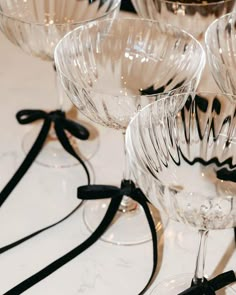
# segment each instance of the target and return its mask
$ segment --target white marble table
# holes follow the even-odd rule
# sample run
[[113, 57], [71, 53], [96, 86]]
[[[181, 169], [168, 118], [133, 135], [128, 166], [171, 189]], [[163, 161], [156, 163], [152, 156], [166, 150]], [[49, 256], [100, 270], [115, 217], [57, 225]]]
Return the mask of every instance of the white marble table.
[[[40, 295], [44, 294], [57, 295], [107, 295], [114, 294], [136, 295], [145, 285], [149, 277], [152, 266], [152, 246], [150, 242], [135, 246], [115, 246], [99, 240], [95, 245], [78, 257], [24, 293], [28, 295]], [[32, 126], [22, 126], [17, 123], [15, 115], [18, 110], [25, 108], [38, 108], [49, 109], [54, 106], [54, 83], [52, 67], [47, 63], [25, 54], [18, 48], [13, 45], [1, 34], [0, 41], [0, 132], [1, 139], [0, 150], [0, 181], [1, 187], [24, 157], [21, 146], [22, 137]], [[28, 173], [0, 210], [0, 247], [48, 224], [59, 219], [75, 207], [79, 202], [76, 198], [76, 187], [87, 182], [81, 166], [61, 169], [49, 168], [34, 164]], [[63, 223], [0, 256], [0, 295], [17, 284], [76, 246], [88, 237], [89, 233], [83, 221], [81, 208], [69, 219]], [[193, 272], [194, 267], [198, 238], [196, 231], [188, 229], [171, 221], [159, 242], [160, 249], [159, 272], [147, 295], [154, 286], [163, 279], [176, 274]], [[115, 184], [121, 178], [122, 146], [122, 139], [119, 133], [93, 124], [94, 128], [99, 132], [100, 145], [96, 155], [90, 160], [96, 175], [96, 183], [105, 182]], [[236, 258], [233, 240], [233, 230], [226, 230], [211, 233], [209, 239], [206, 272], [209, 275], [236, 268]], [[117, 168], [109, 169], [113, 162], [117, 162]], [[80, 115], [79, 119], [87, 120]]]

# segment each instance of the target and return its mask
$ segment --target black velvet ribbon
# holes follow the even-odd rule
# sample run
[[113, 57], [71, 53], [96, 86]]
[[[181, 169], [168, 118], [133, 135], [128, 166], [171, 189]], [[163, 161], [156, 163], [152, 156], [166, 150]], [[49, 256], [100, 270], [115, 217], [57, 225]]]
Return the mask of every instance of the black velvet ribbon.
[[[84, 168], [87, 176], [88, 183], [90, 183], [90, 178], [88, 169], [83, 161], [74, 150], [69, 140], [67, 135], [67, 131], [72, 135], [78, 139], [85, 140], [89, 137], [89, 133], [87, 129], [78, 123], [66, 118], [65, 113], [59, 110], [54, 111], [47, 113], [41, 110], [20, 110], [16, 115], [17, 120], [21, 124], [26, 124], [31, 123], [38, 120], [43, 120], [43, 124], [36, 140], [23, 161], [8, 183], [5, 186], [0, 193], [0, 208], [9, 196], [28, 170], [34, 161], [41, 150], [50, 130], [52, 124], [54, 124], [55, 132], [60, 142], [65, 150], [79, 161]], [[24, 242], [50, 228], [62, 222], [68, 218], [79, 208], [81, 204], [74, 208], [71, 212], [61, 219], [56, 222], [18, 240], [0, 248], [0, 254], [1, 254]]]
[[[127, 196], [138, 202], [143, 207], [151, 231], [153, 244], [153, 268], [149, 280], [143, 289], [138, 295], [144, 294], [153, 280], [158, 262], [158, 248], [156, 228], [149, 209], [147, 199], [141, 190], [130, 180], [123, 180], [120, 187], [101, 185], [89, 185], [78, 187], [78, 198], [84, 200], [89, 200], [107, 198], [112, 198], [104, 217], [94, 232], [82, 243], [67, 253], [36, 273], [26, 279], [2, 295], [17, 295], [22, 293], [44, 279], [64, 265], [69, 262], [94, 244], [104, 233], [112, 221], [119, 209], [123, 196]], [[65, 118], [64, 112], [60, 111], [54, 111], [49, 113], [39, 110], [24, 110], [17, 113], [18, 122], [22, 124], [27, 124], [40, 119], [44, 121], [40, 132], [36, 140], [25, 159], [12, 178], [2, 191], [0, 195], [0, 207], [27, 171], [37, 156], [43, 146], [50, 129], [52, 123], [54, 123], [54, 129], [59, 140], [66, 151], [77, 159], [81, 163], [85, 170], [88, 178], [88, 183], [90, 183], [89, 173], [86, 166], [74, 150], [69, 141], [66, 132], [67, 130], [75, 137], [86, 140], [88, 137], [88, 131], [81, 125]], [[204, 284], [193, 285], [187, 290], [181, 293], [181, 295], [189, 294], [191, 295], [198, 294], [204, 294], [208, 295], [216, 293], [210, 293], [227, 285], [235, 280], [235, 276], [233, 271], [232, 271], [216, 277], [208, 282], [204, 280]], [[3, 247], [1, 253], [15, 246], [43, 231], [40, 230], [35, 233], [28, 236], [8, 246]], [[73, 212], [66, 217], [63, 220], [72, 214]], [[52, 227], [50, 226], [44, 229]]]
[[41, 270], [20, 283], [2, 295], [17, 295], [21, 294], [50, 275], [64, 265], [72, 260], [87, 249], [96, 242], [105, 231], [112, 221], [119, 207], [122, 197], [118, 197], [111, 200], [111, 202], [103, 219], [96, 230], [92, 234], [89, 238], [73, 249], [64, 255], [47, 266]]
[[106, 213], [103, 219], [94, 232], [90, 235], [91, 236], [75, 248], [30, 277], [25, 280], [8, 291], [3, 295], [17, 295], [22, 293], [48, 276], [83, 252], [96, 242], [104, 233], [111, 223], [119, 208], [121, 202], [124, 195], [130, 197], [139, 203], [143, 208], [147, 218], [151, 231], [153, 242], [153, 269], [150, 278], [148, 282], [142, 291], [137, 294], [141, 295], [144, 294], [151, 282], [154, 276], [157, 265], [158, 258], [157, 245], [157, 236], [155, 226], [147, 202], [146, 198], [140, 189], [135, 187], [134, 183], [129, 180], [123, 180], [120, 188], [114, 186], [100, 185], [94, 185], [82, 186], [78, 188], [78, 198], [84, 200], [88, 200], [104, 198], [112, 198]]
[[216, 295], [215, 291], [219, 290], [223, 288], [236, 281], [236, 277], [234, 271], [229, 271], [221, 274], [210, 280], [208, 280], [204, 278], [203, 282], [197, 282], [197, 284], [196, 284], [192, 282], [192, 284], [190, 288], [178, 294], [179, 295]]
[[145, 293], [151, 283], [153, 279], [155, 274], [158, 261], [158, 247], [157, 234], [155, 226], [150, 210], [148, 206], [148, 202], [146, 197], [139, 187], [138, 189], [131, 180], [123, 180], [121, 183], [121, 187], [119, 188], [115, 186], [103, 185], [94, 185], [82, 186], [78, 188], [78, 198], [85, 200], [101, 199], [105, 199], [111, 198], [111, 202], [117, 199], [121, 201], [123, 196], [128, 196], [141, 205], [146, 215], [147, 221], [149, 225], [152, 237], [153, 249], [153, 266], [150, 278], [146, 285], [141, 292], [138, 293], [138, 295], [141, 295]]

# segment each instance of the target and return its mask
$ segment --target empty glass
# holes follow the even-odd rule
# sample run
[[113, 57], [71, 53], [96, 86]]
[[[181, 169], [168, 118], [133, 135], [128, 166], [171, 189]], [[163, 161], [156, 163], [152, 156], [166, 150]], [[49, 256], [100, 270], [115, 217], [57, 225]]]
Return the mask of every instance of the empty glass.
[[[26, 0], [0, 0], [0, 28], [4, 35], [14, 44], [19, 47], [25, 52], [41, 59], [53, 63], [54, 48], [63, 35], [80, 24], [103, 18], [112, 18], [116, 16], [119, 11], [121, 0], [106, 0], [102, 1], [96, 0]], [[54, 167], [61, 167], [74, 165], [78, 162], [63, 150], [55, 135], [52, 131], [42, 151], [36, 161], [44, 165]], [[75, 149], [86, 158], [92, 155], [95, 151], [97, 147], [96, 140], [88, 141], [79, 141], [71, 137], [71, 142]], [[35, 127], [31, 132], [26, 135], [23, 140], [23, 149], [27, 152], [32, 145], [40, 129]], [[62, 109], [62, 96], [60, 93], [60, 88], [58, 88], [58, 105], [56, 108]]]
[[[194, 93], [170, 95], [165, 98], [151, 104], [139, 112], [132, 120], [128, 127], [126, 134], [126, 146], [132, 170], [140, 187], [147, 191], [146, 187], [153, 186], [152, 194], [147, 195], [151, 202], [156, 206], [168, 212], [169, 217], [177, 221], [199, 229], [201, 238], [193, 280], [193, 284], [201, 284], [204, 279], [205, 252], [207, 236], [209, 230], [235, 227], [236, 223], [236, 110], [235, 96], [231, 95], [212, 93]], [[182, 275], [159, 284], [153, 294], [176, 295], [190, 287], [191, 279], [188, 275]], [[232, 289], [227, 288], [224, 294], [235, 294]], [[145, 177], [139, 177], [144, 174], [148, 175], [145, 182]], [[150, 184], [144, 184], [147, 180]], [[150, 175], [153, 178], [150, 182]]]
[[235, 76], [236, 59], [236, 13], [231, 13], [226, 15], [225, 15], [213, 22], [208, 28], [205, 35], [205, 41], [207, 52], [208, 59], [211, 72], [219, 88], [224, 92], [229, 93], [236, 94], [236, 74]]
[[[55, 50], [55, 63], [64, 88], [68, 96], [81, 112], [93, 121], [105, 126], [118, 130], [125, 134], [126, 128], [130, 120], [138, 110], [169, 92], [178, 93], [192, 90], [196, 88], [205, 62], [205, 56], [202, 47], [193, 37], [177, 28], [154, 21], [134, 18], [126, 19], [103, 20], [81, 26], [66, 35], [58, 44]], [[107, 241], [119, 244], [131, 244], [140, 243], [150, 239], [149, 229], [143, 212], [139, 206], [129, 198], [124, 197], [117, 218], [102, 238]], [[106, 212], [109, 201], [88, 201], [84, 208], [84, 219], [91, 231], [95, 229]], [[129, 169], [125, 169], [123, 178], [128, 180], [131, 176]]]

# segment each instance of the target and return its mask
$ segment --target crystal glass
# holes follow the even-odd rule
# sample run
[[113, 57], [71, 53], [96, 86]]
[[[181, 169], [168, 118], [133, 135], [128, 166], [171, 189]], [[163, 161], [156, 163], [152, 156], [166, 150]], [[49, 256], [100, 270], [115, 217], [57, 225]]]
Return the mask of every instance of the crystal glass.
[[131, 0], [137, 12], [141, 17], [155, 19], [161, 21], [168, 22], [185, 30], [189, 32], [196, 38], [200, 40], [205, 32], [210, 23], [221, 16], [232, 11], [235, 6], [235, 0], [208, 1], [200, 0], [196, 0], [188, 1], [182, 0], [178, 1], [172, 0]]
[[[130, 120], [139, 109], [169, 92], [177, 93], [194, 89], [197, 85], [205, 62], [205, 56], [202, 47], [193, 37], [177, 28], [154, 21], [135, 18], [115, 19], [111, 22], [104, 20], [81, 26], [69, 33], [59, 42], [55, 50], [55, 63], [64, 88], [68, 96], [81, 112], [94, 122], [118, 130], [125, 134], [126, 128]], [[125, 244], [131, 244], [143, 242], [150, 238], [149, 231], [143, 212], [136, 203], [129, 198], [124, 196], [118, 217], [102, 238], [112, 243]], [[107, 208], [107, 201], [87, 202], [84, 213], [85, 222], [91, 230], [95, 229], [104, 215]], [[123, 178], [128, 180], [131, 176], [126, 166]]]
[[227, 93], [236, 94], [236, 77], [235, 73], [236, 57], [236, 13], [231, 13], [221, 17], [213, 22], [208, 28], [205, 35], [205, 41], [207, 52], [208, 59], [211, 72], [218, 86], [222, 91]]
[[[103, 1], [95, 0], [10, 0], [0, 0], [0, 28], [4, 35], [14, 44], [19, 47], [28, 54], [49, 62], [54, 63], [54, 49], [59, 40], [68, 32], [80, 24], [89, 22], [98, 19], [112, 18], [116, 16], [119, 11], [121, 0], [105, 0]], [[50, 167], [61, 167], [70, 166], [78, 163], [75, 159], [65, 152], [61, 145], [56, 139], [54, 132], [51, 132], [49, 137], [42, 151], [36, 160], [37, 162]], [[71, 143], [74, 147], [84, 158], [88, 158], [95, 152], [97, 147], [96, 140], [81, 141], [71, 137]], [[29, 150], [34, 142], [39, 131], [39, 128], [33, 128], [31, 132], [27, 133], [23, 140], [23, 148], [26, 153]], [[60, 87], [58, 87], [58, 105], [56, 108], [62, 109], [63, 99]]]
[[[198, 229], [201, 237], [193, 281], [197, 285], [203, 281], [204, 276], [205, 254], [206, 242], [209, 230], [232, 228], [236, 226], [236, 109], [235, 96], [229, 94], [205, 93], [194, 93], [170, 95], [143, 108], [132, 120], [126, 131], [126, 146], [131, 168], [141, 188], [146, 192], [148, 188], [153, 194], [148, 194], [150, 201], [161, 210], [165, 210], [172, 219]], [[191, 281], [188, 276], [182, 275], [182, 277], [174, 278], [159, 284], [155, 289], [154, 294], [176, 295], [190, 287]], [[227, 291], [223, 294], [231, 294], [233, 290]], [[139, 177], [146, 174], [149, 178]], [[150, 176], [152, 176], [152, 180], [150, 184]], [[153, 186], [152, 191], [149, 186]]]

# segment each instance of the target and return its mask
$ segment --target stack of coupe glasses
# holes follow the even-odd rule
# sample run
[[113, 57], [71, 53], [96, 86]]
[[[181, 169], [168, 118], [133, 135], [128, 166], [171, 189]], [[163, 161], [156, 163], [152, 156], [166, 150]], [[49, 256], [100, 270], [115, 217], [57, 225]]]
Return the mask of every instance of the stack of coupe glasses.
[[[204, 277], [204, 247], [209, 230], [232, 227], [236, 225], [235, 197], [236, 193], [236, 132], [235, 128], [236, 116], [235, 98], [236, 80], [234, 74], [236, 43], [235, 14], [230, 14], [217, 19], [219, 16], [231, 11], [234, 7], [235, 1], [202, 2], [194, 4], [171, 1], [133, 1], [139, 14], [150, 19], [128, 18], [115, 18], [120, 1], [68, 1], [47, 1], [20, 0], [16, 1], [0, 1], [1, 29], [10, 40], [29, 53], [55, 62], [58, 76], [67, 95], [78, 109], [93, 122], [121, 131], [126, 138], [126, 147], [129, 160], [124, 165], [124, 179], [129, 180], [134, 176], [136, 182], [147, 195], [154, 206], [168, 213], [169, 217], [197, 228], [201, 234], [201, 239], [196, 268], [194, 275], [166, 281], [157, 285], [153, 294], [177, 294], [189, 287], [192, 279], [194, 284], [201, 284]], [[127, 245], [137, 244], [150, 240], [149, 232], [144, 213], [137, 203], [124, 196], [118, 213], [113, 223], [101, 239], [111, 243]], [[199, 42], [208, 25], [216, 19], [206, 32], [206, 41], [209, 58], [214, 78], [223, 91], [231, 94], [201, 93], [196, 91], [205, 63], [205, 52]], [[84, 220], [90, 230], [94, 231], [105, 214], [109, 201], [88, 201], [83, 207], [84, 213]], [[227, 287], [224, 294], [236, 294], [233, 289]], [[157, 231], [160, 229], [160, 220], [156, 220]], [[168, 20], [172, 25], [156, 20]], [[122, 181], [118, 178], [117, 185]]]
[[[58, 73], [66, 94], [83, 114], [96, 123], [121, 131], [126, 137], [126, 149], [128, 153], [129, 165], [125, 165], [124, 179], [131, 179], [131, 171], [136, 181], [154, 206], [176, 221], [198, 228], [201, 237], [196, 266], [194, 274], [178, 276], [158, 284], [152, 294], [177, 295], [193, 284], [200, 284], [204, 281], [205, 247], [209, 229], [223, 229], [236, 226], [236, 209], [234, 197], [236, 196], [236, 92], [235, 68], [236, 64], [236, 17], [233, 13], [220, 17], [234, 9], [235, 0], [213, 2], [183, 3], [172, 1], [132, 1], [141, 16], [154, 19], [118, 19], [97, 21], [83, 25], [68, 33], [58, 44], [55, 51], [55, 61]], [[124, 195], [121, 207], [114, 222], [102, 238], [108, 242], [127, 245], [144, 242], [149, 239], [147, 227], [143, 226], [143, 213], [136, 203]], [[213, 76], [223, 93], [197, 92], [197, 88], [205, 62], [204, 50], [197, 39], [203, 41], [203, 35], [209, 25], [205, 41]], [[84, 207], [84, 220], [92, 232], [104, 215], [108, 205], [105, 200], [88, 202]], [[223, 294], [236, 294], [232, 288], [226, 287]], [[170, 21], [171, 25], [156, 21], [157, 18]], [[182, 29], [188, 30], [192, 35]]]

